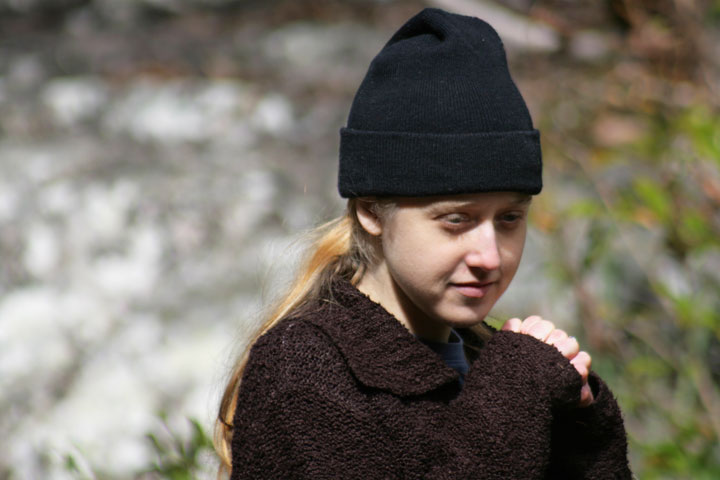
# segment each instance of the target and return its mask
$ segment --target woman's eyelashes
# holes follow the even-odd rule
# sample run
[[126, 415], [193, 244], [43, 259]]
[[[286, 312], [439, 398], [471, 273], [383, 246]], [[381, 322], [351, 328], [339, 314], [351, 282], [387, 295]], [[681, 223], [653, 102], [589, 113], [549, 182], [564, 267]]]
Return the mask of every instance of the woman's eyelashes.
[[526, 217], [526, 211], [514, 211], [512, 212], [507, 212], [500, 215], [498, 221], [501, 226], [507, 229], [511, 229], [516, 227], [524, 221]]
[[470, 216], [464, 213], [453, 212], [453, 213], [446, 214], [441, 217], [443, 222], [451, 226], [456, 227], [464, 226], [468, 224], [471, 220]]
[[[455, 231], [470, 228], [474, 225], [481, 222], [482, 218], [477, 218], [469, 214], [461, 212], [449, 212], [451, 213], [442, 214], [437, 217], [445, 228]], [[508, 229], [514, 228], [525, 220], [526, 216], [526, 212], [521, 210], [520, 211], [504, 212], [495, 217], [495, 223], [499, 228]]]
[[452, 235], [461, 234], [472, 229], [477, 224], [479, 220], [478, 218], [467, 213], [459, 212], [450, 212], [452, 213], [443, 214], [437, 217], [440, 227], [447, 233]]

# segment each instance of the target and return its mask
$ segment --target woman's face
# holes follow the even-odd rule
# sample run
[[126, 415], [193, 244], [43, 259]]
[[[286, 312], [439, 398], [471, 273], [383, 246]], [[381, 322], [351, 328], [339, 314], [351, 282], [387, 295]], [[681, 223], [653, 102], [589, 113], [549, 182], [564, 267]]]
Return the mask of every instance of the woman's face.
[[478, 323], [484, 318], [508, 286], [518, 268], [526, 236], [526, 222], [531, 196], [508, 192], [493, 192], [439, 197], [403, 198], [398, 200], [396, 209], [384, 218], [378, 218], [362, 207], [358, 209], [358, 216], [363, 227], [371, 234], [379, 237], [382, 255], [377, 265], [369, 270], [358, 286], [363, 291], [380, 303], [416, 334], [426, 337], [443, 337], [450, 327], [467, 327]]

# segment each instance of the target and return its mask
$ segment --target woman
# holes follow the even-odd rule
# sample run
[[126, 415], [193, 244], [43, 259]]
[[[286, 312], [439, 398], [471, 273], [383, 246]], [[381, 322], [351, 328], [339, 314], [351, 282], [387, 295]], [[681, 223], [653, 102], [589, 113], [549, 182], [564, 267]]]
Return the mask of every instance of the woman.
[[234, 372], [221, 405], [217, 433], [218, 450], [232, 478], [630, 479], [625, 433], [619, 409], [605, 383], [590, 370], [590, 357], [566, 334], [538, 316], [509, 320], [498, 333], [482, 321], [509, 284], [522, 257], [530, 199], [542, 189], [539, 133], [534, 129], [526, 105], [510, 77], [502, 44], [495, 31], [482, 20], [427, 8], [404, 24], [374, 59], [352, 105], [347, 127], [341, 129], [339, 192], [349, 200], [346, 215], [318, 229], [318, 237], [292, 289], [265, 324]]

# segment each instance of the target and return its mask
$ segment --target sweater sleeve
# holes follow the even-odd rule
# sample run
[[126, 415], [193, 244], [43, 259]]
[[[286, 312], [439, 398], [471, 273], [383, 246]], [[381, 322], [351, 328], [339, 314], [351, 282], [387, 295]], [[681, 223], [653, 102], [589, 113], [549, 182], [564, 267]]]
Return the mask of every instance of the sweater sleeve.
[[[625, 432], [619, 408], [608, 388], [596, 374], [591, 373], [590, 382], [596, 397], [595, 402], [587, 408], [578, 408], [582, 380], [572, 364], [555, 348], [527, 335], [501, 331], [494, 334], [474, 363], [462, 394], [466, 401], [464, 407], [475, 416], [474, 423], [481, 427], [476, 439], [492, 443], [494, 457], [508, 459], [502, 463], [507, 478], [522, 478], [523, 470], [528, 472], [537, 458], [549, 458], [545, 478], [556, 480], [630, 479], [631, 475], [628, 467]], [[487, 432], [506, 432], [495, 437], [489, 437]]]
[[273, 478], [300, 478], [297, 471], [301, 466], [288, 439], [289, 426], [285, 424], [281, 375], [286, 373], [289, 368], [282, 359], [276, 357], [277, 353], [266, 336], [274, 336], [272, 332], [260, 338], [252, 348], [245, 368], [237, 398], [237, 405], [234, 417], [231, 449], [232, 463], [231, 480]]
[[256, 342], [252, 349], [239, 391], [237, 408], [235, 413], [232, 446], [232, 480], [280, 478], [305, 479], [364, 478], [357, 459], [368, 456], [363, 452], [375, 452], [376, 478], [397, 477], [394, 473], [381, 474], [383, 469], [392, 469], [397, 459], [381, 457], [392, 450], [391, 445], [383, 446], [383, 442], [392, 442], [390, 437], [377, 435], [377, 420], [371, 413], [357, 407], [345, 385], [352, 384], [351, 375], [335, 347], [324, 334], [312, 325], [301, 321], [285, 321]]
[[599, 480], [603, 479], [624, 480], [632, 478], [627, 459], [627, 440], [620, 409], [609, 388], [596, 373], [591, 372], [589, 380], [595, 399], [592, 405], [584, 408], [566, 408], [556, 412], [552, 435], [552, 453], [549, 478], [561, 480]]

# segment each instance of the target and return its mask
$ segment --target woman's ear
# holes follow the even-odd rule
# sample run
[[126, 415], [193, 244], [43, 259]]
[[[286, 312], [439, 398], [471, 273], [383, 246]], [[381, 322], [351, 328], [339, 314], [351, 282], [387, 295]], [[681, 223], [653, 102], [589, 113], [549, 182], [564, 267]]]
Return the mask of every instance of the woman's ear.
[[358, 200], [356, 204], [356, 213], [359, 221], [365, 231], [373, 236], [380, 236], [382, 232], [382, 224], [379, 217], [372, 209], [373, 203], [365, 200]]

